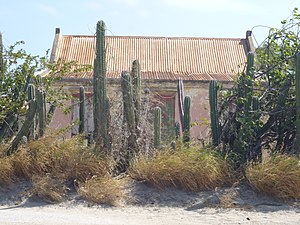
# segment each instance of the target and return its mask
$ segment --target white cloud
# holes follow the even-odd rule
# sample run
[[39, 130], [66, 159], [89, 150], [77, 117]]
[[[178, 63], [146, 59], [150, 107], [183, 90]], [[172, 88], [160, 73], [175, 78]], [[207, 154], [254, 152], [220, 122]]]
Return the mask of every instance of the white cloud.
[[257, 6], [250, 1], [242, 0], [163, 0], [163, 1], [166, 5], [175, 7], [184, 8], [192, 10], [202, 11], [205, 12], [220, 12], [243, 13], [247, 13], [258, 14], [262, 13], [262, 10]]
[[85, 3], [84, 2], [84, 7], [88, 9], [89, 10], [96, 11], [100, 11], [102, 8], [102, 4], [97, 1], [89, 1]]
[[36, 5], [39, 10], [45, 13], [50, 16], [54, 17], [58, 16], [58, 12], [56, 8], [52, 6], [46, 4], [40, 3], [39, 3]]

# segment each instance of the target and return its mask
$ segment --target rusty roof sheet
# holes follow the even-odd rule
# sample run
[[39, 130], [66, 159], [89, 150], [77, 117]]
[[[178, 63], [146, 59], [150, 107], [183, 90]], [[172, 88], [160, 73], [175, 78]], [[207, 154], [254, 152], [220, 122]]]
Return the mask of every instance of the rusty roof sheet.
[[[195, 38], [173, 37], [149, 37], [127, 36], [106, 36], [106, 44], [107, 78], [119, 78], [122, 71], [126, 70], [130, 70], [133, 60], [138, 59], [140, 62], [142, 79], [151, 79], [174, 80], [180, 78], [184, 80], [211, 80], [213, 79], [225, 81], [232, 81], [246, 61], [245, 39], [223, 38]], [[59, 35], [57, 37], [57, 41], [53, 48], [53, 60], [57, 60], [60, 58], [65, 61], [76, 61], [80, 64], [88, 64], [92, 65], [95, 57], [95, 36]], [[69, 78], [92, 78], [92, 72], [87, 72], [65, 75]]]

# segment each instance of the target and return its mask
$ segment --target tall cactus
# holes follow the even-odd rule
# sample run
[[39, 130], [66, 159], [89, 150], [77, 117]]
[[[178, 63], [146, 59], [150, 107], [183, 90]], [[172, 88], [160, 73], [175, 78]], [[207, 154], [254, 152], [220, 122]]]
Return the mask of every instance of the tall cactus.
[[183, 141], [185, 142], [189, 142], [191, 140], [190, 135], [191, 120], [190, 111], [191, 104], [191, 100], [190, 96], [185, 96], [184, 101], [184, 124], [183, 137]]
[[245, 91], [244, 95], [245, 101], [244, 106], [245, 112], [247, 115], [249, 111], [250, 111], [252, 99], [253, 86], [252, 82], [254, 78], [253, 65], [254, 67], [254, 54], [250, 52], [249, 54], [248, 52], [247, 58], [246, 75], [244, 91]]
[[124, 108], [124, 114], [129, 131], [131, 134], [135, 134], [135, 115], [133, 97], [133, 92], [131, 83], [131, 79], [129, 74], [127, 71], [123, 71], [121, 75], [122, 78], [121, 82], [123, 98]]
[[79, 133], [82, 134], [84, 133], [85, 129], [85, 91], [83, 86], [80, 86], [80, 97], [79, 101], [80, 99], [79, 108]]
[[132, 88], [133, 98], [135, 117], [135, 121], [136, 131], [138, 131], [138, 127], [140, 119], [141, 105], [141, 85], [140, 68], [140, 64], [138, 60], [134, 60], [132, 64], [132, 69], [131, 73], [132, 79]]
[[27, 112], [25, 120], [21, 128], [12, 142], [10, 146], [7, 150], [6, 154], [9, 155], [10, 155], [16, 151], [19, 144], [23, 136], [27, 136], [29, 133], [32, 126], [34, 122], [34, 118], [36, 114], [37, 108], [37, 103], [35, 99], [35, 88], [33, 84], [29, 84], [28, 87], [28, 102], [29, 108]]
[[295, 153], [299, 153], [300, 151], [300, 54], [299, 52], [296, 56], [296, 70], [295, 77], [296, 95], [296, 123], [295, 121], [296, 128], [296, 132], [294, 144], [293, 148]]
[[2, 34], [0, 31], [0, 75], [2, 75], [4, 71], [4, 67], [3, 54], [3, 43], [2, 38]]
[[175, 122], [175, 137], [177, 140], [180, 136], [180, 123], [179, 122]]
[[218, 146], [220, 142], [220, 136], [221, 134], [219, 121], [218, 110], [218, 99], [217, 94], [218, 90], [217, 85], [217, 81], [215, 80], [211, 80], [209, 83], [209, 99], [210, 109], [211, 127], [213, 144], [214, 146]]
[[184, 129], [184, 88], [183, 83], [181, 79], [178, 79], [177, 89], [178, 97], [179, 113], [181, 126], [182, 132]]
[[[29, 106], [30, 108], [31, 100], [34, 99], [36, 101], [37, 105], [37, 111], [38, 109], [38, 101], [35, 99], [38, 99], [38, 89], [32, 84], [28, 84], [27, 93], [27, 97]], [[35, 117], [32, 125], [31, 125], [29, 134], [29, 138], [34, 140], [37, 139], [38, 135], [37, 134], [37, 129], [38, 119], [39, 118]]]
[[161, 108], [159, 107], [155, 107], [154, 112], [154, 148], [156, 148], [157, 149], [161, 147]]
[[259, 109], [259, 98], [257, 96], [253, 96], [252, 99], [252, 110], [254, 111], [258, 111]]
[[40, 90], [37, 90], [36, 94], [37, 98], [36, 99], [37, 103], [37, 107], [38, 119], [39, 129], [38, 136], [41, 137], [43, 136], [45, 131], [46, 125], [46, 104], [45, 97], [46, 97], [44, 92]]
[[105, 38], [105, 28], [106, 30], [105, 24], [102, 20], [97, 23], [96, 36], [96, 57], [94, 61], [94, 75], [93, 79], [94, 93], [94, 135], [96, 140], [96, 144], [98, 148], [102, 148], [104, 152], [111, 152], [111, 146], [112, 138], [109, 131], [110, 123], [110, 119], [109, 100], [107, 96], [106, 83], [106, 61]]

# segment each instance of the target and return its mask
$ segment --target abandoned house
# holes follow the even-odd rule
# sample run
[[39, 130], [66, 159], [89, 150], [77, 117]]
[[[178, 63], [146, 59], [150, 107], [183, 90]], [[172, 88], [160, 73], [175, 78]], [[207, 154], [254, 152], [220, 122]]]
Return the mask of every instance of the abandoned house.
[[[141, 75], [142, 89], [148, 88], [152, 94], [162, 102], [166, 106], [163, 112], [168, 115], [169, 123], [165, 126], [174, 126], [174, 122], [179, 120], [179, 112], [177, 92], [177, 83], [179, 78], [183, 80], [185, 95], [191, 96], [191, 122], [195, 124], [191, 129], [191, 136], [196, 139], [206, 139], [209, 135], [210, 130], [208, 124], [204, 121], [209, 121], [209, 114], [208, 91], [209, 80], [217, 80], [222, 83], [224, 87], [231, 87], [236, 77], [237, 73], [243, 70], [246, 60], [247, 53], [253, 50], [251, 31], [246, 31], [246, 38], [209, 38], [187, 37], [155, 37], [133, 36], [106, 36], [107, 85], [110, 93], [117, 92], [121, 93], [120, 84], [121, 72], [125, 70], [130, 71], [133, 60], [139, 59], [141, 70]], [[80, 64], [87, 64], [92, 65], [95, 57], [95, 36], [62, 35], [58, 27], [56, 31], [50, 60], [54, 61], [61, 59], [65, 61], [76, 61]], [[84, 86], [88, 97], [92, 95], [92, 86], [93, 70], [89, 72], [71, 73], [63, 77], [62, 81], [65, 89], [75, 96], [79, 94], [79, 87]], [[69, 114], [64, 114], [59, 108], [55, 111], [51, 125], [52, 128], [61, 128], [67, 126], [78, 117], [78, 105], [73, 103], [74, 99], [67, 103], [73, 107]], [[86, 126], [87, 132], [93, 132], [92, 100], [89, 100], [86, 107], [87, 117]], [[75, 127], [69, 135], [77, 132]]]

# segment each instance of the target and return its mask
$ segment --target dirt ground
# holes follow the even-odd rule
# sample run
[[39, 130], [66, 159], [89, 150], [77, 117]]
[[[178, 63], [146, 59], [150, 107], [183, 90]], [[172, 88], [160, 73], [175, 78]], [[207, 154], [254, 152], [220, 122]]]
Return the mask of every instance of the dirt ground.
[[164, 225], [176, 224], [183, 225], [218, 224], [300, 224], [300, 206], [299, 202], [281, 202], [272, 198], [256, 193], [247, 185], [240, 185], [236, 187], [217, 189], [213, 191], [194, 193], [171, 188], [164, 190], [158, 190], [147, 185], [141, 182], [133, 182], [126, 187], [128, 197], [115, 207], [92, 205], [86, 202], [79, 196], [74, 193], [67, 201], [59, 204], [48, 204], [41, 201], [28, 195], [30, 184], [22, 184], [18, 186], [0, 190], [0, 225], [81, 225], [85, 224], [92, 225]]

